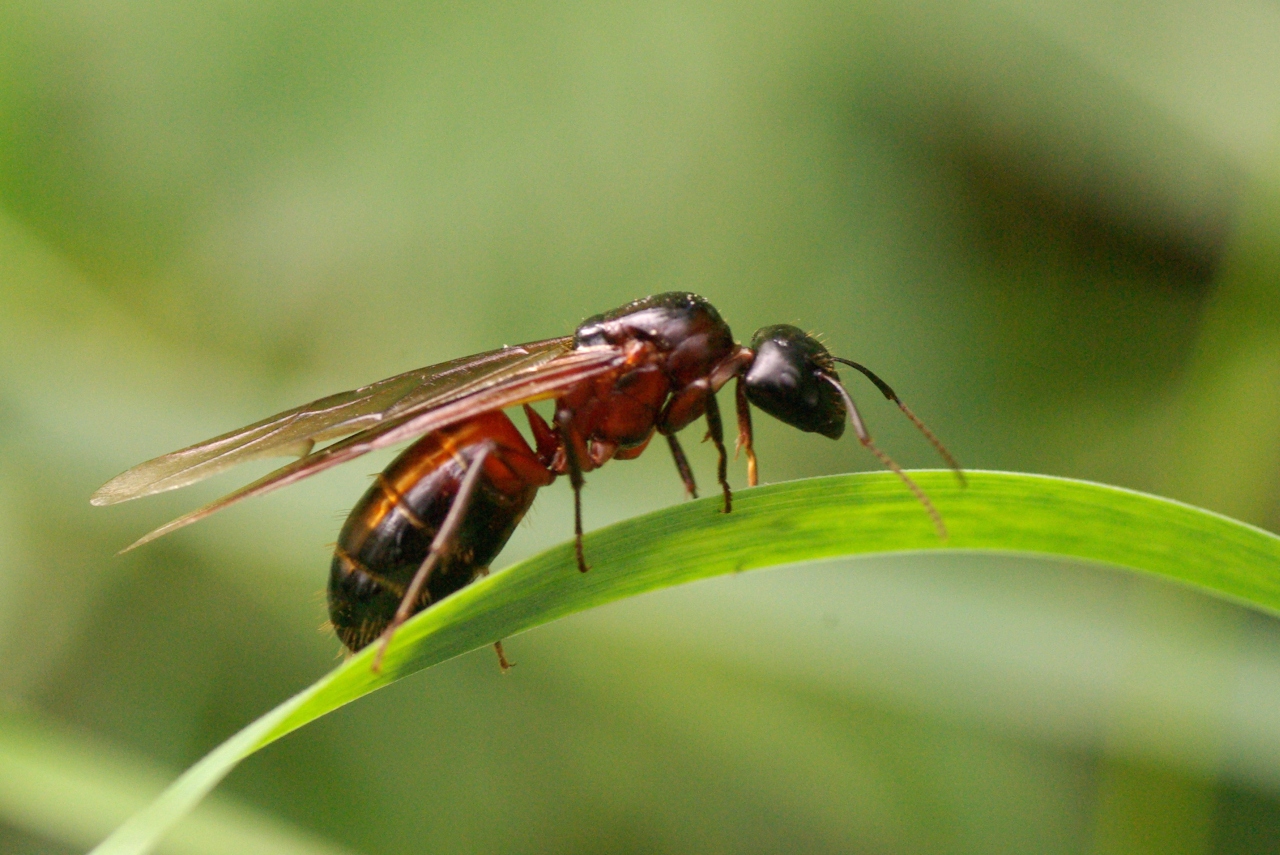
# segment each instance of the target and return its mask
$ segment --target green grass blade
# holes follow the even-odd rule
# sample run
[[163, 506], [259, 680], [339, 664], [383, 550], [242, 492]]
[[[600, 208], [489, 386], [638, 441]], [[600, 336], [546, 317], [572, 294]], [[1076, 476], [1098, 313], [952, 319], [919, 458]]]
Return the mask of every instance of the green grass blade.
[[556, 547], [475, 584], [416, 617], [399, 631], [378, 676], [370, 671], [371, 650], [354, 657], [293, 698], [252, 723], [183, 774], [164, 794], [95, 849], [96, 855], [144, 853], [244, 757], [306, 723], [397, 679], [494, 641], [572, 613], [635, 594], [735, 571], [849, 555], [944, 549], [1031, 553], [1097, 561], [1160, 575], [1280, 615], [1280, 539], [1273, 534], [1194, 507], [1122, 489], [1078, 481], [1012, 473], [970, 472], [968, 489], [960, 489], [949, 472], [913, 473], [935, 502], [950, 528], [950, 541], [940, 542], [925, 511], [894, 476], [884, 473], [847, 475], [779, 484], [738, 493], [732, 515], [717, 513], [718, 497], [685, 504], [619, 523], [588, 535], [586, 546], [592, 572], [577, 574], [571, 544]]
[[[23, 717], [8, 711], [0, 711], [0, 824], [75, 850], [92, 845], [127, 817], [154, 799], [171, 777], [148, 762], [124, 750], [51, 724]], [[224, 795], [207, 800], [179, 830], [165, 839], [162, 849], [171, 855], [209, 855], [231, 852], [247, 855], [353, 855], [350, 851]]]

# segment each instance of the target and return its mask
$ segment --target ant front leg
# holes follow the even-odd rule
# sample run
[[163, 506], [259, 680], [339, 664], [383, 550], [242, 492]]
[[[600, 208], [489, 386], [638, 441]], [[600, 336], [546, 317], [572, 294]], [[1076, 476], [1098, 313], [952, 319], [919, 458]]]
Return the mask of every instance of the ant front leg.
[[753, 434], [749, 400], [746, 396], [746, 389], [744, 381], [739, 377], [735, 389], [736, 406], [738, 427], [738, 435], [735, 447], [735, 456], [738, 451], [745, 449], [747, 458], [748, 484], [752, 488], [758, 485], [758, 463], [753, 447]]
[[471, 460], [444, 521], [433, 539], [426, 556], [405, 592], [392, 620], [382, 634], [380, 643], [372, 664], [372, 669], [375, 673], [380, 671], [381, 663], [396, 630], [417, 611], [416, 605], [424, 590], [434, 568], [453, 545], [461, 529], [462, 523], [476, 493], [485, 460], [497, 448], [491, 441], [485, 441]]

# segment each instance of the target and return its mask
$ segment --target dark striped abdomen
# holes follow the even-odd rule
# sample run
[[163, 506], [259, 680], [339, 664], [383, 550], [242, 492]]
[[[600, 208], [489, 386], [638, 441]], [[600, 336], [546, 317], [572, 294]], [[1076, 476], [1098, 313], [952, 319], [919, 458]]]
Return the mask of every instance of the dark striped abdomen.
[[538, 489], [555, 479], [504, 413], [494, 411], [426, 435], [403, 452], [380, 475], [351, 512], [340, 533], [332, 563], [328, 591], [330, 618], [338, 637], [353, 651], [376, 639], [391, 621], [409, 584], [427, 556], [433, 540], [455, 500], [468, 467], [486, 442], [493, 444], [458, 534], [433, 570], [415, 612], [469, 584], [498, 554], [531, 504]]

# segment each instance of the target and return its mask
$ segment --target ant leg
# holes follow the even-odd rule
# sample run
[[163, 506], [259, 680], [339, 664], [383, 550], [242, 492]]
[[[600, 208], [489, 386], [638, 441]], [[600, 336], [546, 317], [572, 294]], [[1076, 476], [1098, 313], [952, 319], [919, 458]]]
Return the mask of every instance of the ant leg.
[[553, 468], [556, 456], [562, 446], [560, 436], [530, 405], [525, 404], [523, 408], [535, 441], [535, 445], [539, 461], [549, 469]]
[[517, 663], [509, 662], [505, 656], [502, 641], [495, 641], [493, 646], [498, 658], [500, 667], [502, 673], [505, 674]]
[[[498, 658], [501, 671], [504, 675], [516, 664], [508, 661], [505, 656], [502, 641], [494, 641], [493, 646]], [[489, 567], [481, 567], [476, 572], [477, 577], [484, 577], [489, 575]]]
[[724, 500], [724, 513], [730, 513], [732, 509], [732, 493], [727, 481], [727, 453], [724, 443], [722, 422], [717, 400], [714, 393], [709, 393], [706, 398], [705, 415], [708, 427], [707, 435], [716, 447], [718, 454], [718, 464], [717, 473], [718, 481], [722, 489]]
[[747, 458], [748, 478], [749, 486], [754, 487], [758, 485], [758, 465], [752, 442], [753, 435], [750, 409], [743, 380], [739, 377], [735, 389], [738, 429], [738, 435], [735, 446], [735, 457], [738, 451], [745, 449]]
[[672, 453], [675, 464], [689, 496], [693, 499], [697, 499], [697, 486], [691, 468], [675, 433], [665, 434]]
[[585, 560], [583, 544], [583, 531], [581, 493], [584, 483], [581, 468], [574, 453], [570, 452], [567, 456], [571, 486], [574, 494], [574, 508], [575, 520], [574, 524], [575, 540], [575, 552], [579, 571], [585, 573], [590, 569]]
[[578, 454], [578, 444], [573, 441], [573, 437], [566, 434], [562, 427], [562, 440], [565, 453], [565, 460], [571, 485], [574, 495], [575, 531], [575, 545], [576, 557], [579, 571], [585, 573], [590, 569], [585, 561], [583, 546], [583, 534], [581, 492], [584, 485], [584, 481], [581, 463]]
[[485, 460], [497, 447], [491, 442], [485, 442], [470, 462], [448, 514], [432, 541], [427, 556], [419, 567], [406, 591], [392, 620], [382, 634], [378, 649], [371, 666], [375, 673], [380, 671], [382, 661], [393, 635], [402, 624], [417, 611], [416, 605], [434, 568], [456, 539], [467, 511], [475, 495]]

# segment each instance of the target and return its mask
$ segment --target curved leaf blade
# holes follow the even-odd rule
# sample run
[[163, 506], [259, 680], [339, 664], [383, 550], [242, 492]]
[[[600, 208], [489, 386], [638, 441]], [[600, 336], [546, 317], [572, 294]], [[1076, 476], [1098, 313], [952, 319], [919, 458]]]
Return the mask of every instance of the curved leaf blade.
[[890, 473], [844, 475], [778, 484], [739, 493], [732, 515], [717, 514], [718, 497], [666, 509], [595, 531], [585, 541], [593, 572], [577, 573], [571, 544], [564, 544], [478, 582], [419, 615], [399, 631], [378, 675], [370, 671], [371, 647], [240, 731], [186, 772], [148, 808], [133, 817], [94, 850], [94, 855], [133, 855], [147, 851], [244, 757], [328, 712], [403, 677], [499, 639], [579, 611], [639, 593], [732, 572], [843, 556], [942, 549], [1017, 552], [1104, 562], [1181, 582], [1280, 616], [1280, 536], [1185, 504], [1119, 488], [1048, 476], [971, 471], [967, 489], [960, 489], [948, 471], [912, 473], [946, 518], [952, 537], [944, 544], [914, 498]]

